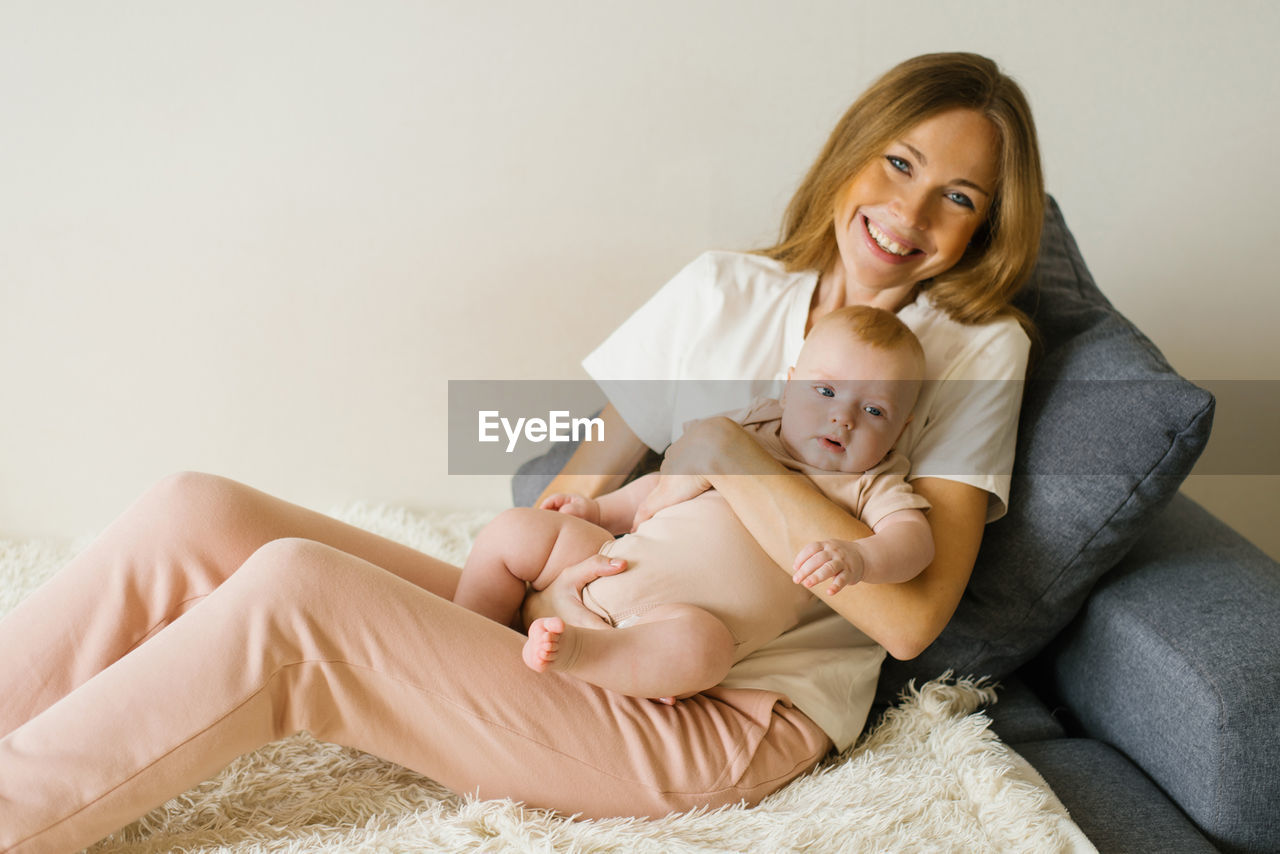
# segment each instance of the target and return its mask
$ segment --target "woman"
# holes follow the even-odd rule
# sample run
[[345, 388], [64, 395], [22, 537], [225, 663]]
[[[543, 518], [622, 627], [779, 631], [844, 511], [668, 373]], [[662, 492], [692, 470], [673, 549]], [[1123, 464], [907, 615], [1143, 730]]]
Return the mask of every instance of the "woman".
[[[535, 674], [520, 659], [523, 636], [452, 604], [458, 568], [219, 477], [180, 474], [159, 484], [0, 625], [0, 850], [69, 851], [85, 846], [217, 771], [234, 757], [299, 729], [379, 755], [433, 777], [459, 792], [514, 798], [569, 814], [658, 816], [674, 810], [758, 800], [805, 771], [862, 727], [882, 647], [900, 658], [914, 655], [940, 633], [967, 583], [986, 519], [1002, 512], [1019, 395], [1017, 383], [941, 383], [917, 412], [918, 430], [905, 442], [916, 469], [915, 489], [928, 497], [938, 559], [910, 584], [848, 587], [829, 603], [840, 614], [799, 627], [773, 655], [744, 661], [726, 684], [670, 706], [618, 695], [558, 674]], [[1029, 344], [1007, 302], [1034, 263], [1043, 196], [1034, 131], [1022, 94], [989, 61], [972, 55], [938, 55], [908, 61], [874, 84], [841, 121], [788, 209], [782, 243], [758, 255], [708, 255], [683, 272], [587, 362], [604, 377], [654, 376], [635, 352], [633, 333], [657, 328], [642, 349], [706, 368], [702, 376], [774, 378], [814, 319], [841, 305], [865, 303], [896, 309], [922, 340], [934, 378], [1021, 379]], [[817, 539], [865, 537], [867, 530], [796, 477], [729, 477], [736, 470], [776, 472], [734, 424], [710, 418], [675, 443], [648, 512], [713, 485], [785, 572], [799, 544]], [[678, 399], [663, 428], [619, 395], [606, 413], [608, 442], [580, 452], [551, 488], [597, 494], [619, 478], [591, 472], [627, 469], [663, 432], [684, 412]], [[530, 601], [529, 612], [590, 621], [578, 593], [593, 577], [626, 569], [598, 556], [569, 571]], [[698, 376], [676, 369], [663, 378]]]

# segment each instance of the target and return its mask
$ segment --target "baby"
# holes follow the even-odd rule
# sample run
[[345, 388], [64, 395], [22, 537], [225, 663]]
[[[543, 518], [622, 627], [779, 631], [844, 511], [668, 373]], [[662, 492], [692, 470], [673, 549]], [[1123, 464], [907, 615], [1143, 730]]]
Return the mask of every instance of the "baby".
[[559, 670], [599, 686], [633, 696], [667, 698], [692, 694], [720, 683], [734, 663], [796, 624], [815, 584], [826, 582], [829, 595], [850, 584], [901, 582], [916, 576], [933, 558], [933, 540], [923, 512], [930, 505], [905, 483], [909, 462], [892, 449], [907, 425], [921, 385], [925, 357], [916, 336], [890, 312], [858, 305], [824, 315], [809, 332], [780, 400], [761, 400], [733, 417], [783, 465], [809, 476], [822, 492], [866, 523], [874, 534], [859, 541], [826, 540], [806, 545], [797, 555], [789, 578], [762, 549], [714, 489], [662, 510], [632, 529], [637, 509], [660, 475], [648, 475], [596, 500], [576, 495], [552, 495], [538, 509], [520, 508], [504, 512], [482, 530], [465, 565], [454, 602], [507, 625], [518, 622], [527, 587], [543, 590], [562, 570], [598, 552], [627, 561], [628, 571], [598, 578], [582, 589], [583, 603], [613, 629], [566, 624], [560, 616], [530, 622], [522, 657], [534, 671]]

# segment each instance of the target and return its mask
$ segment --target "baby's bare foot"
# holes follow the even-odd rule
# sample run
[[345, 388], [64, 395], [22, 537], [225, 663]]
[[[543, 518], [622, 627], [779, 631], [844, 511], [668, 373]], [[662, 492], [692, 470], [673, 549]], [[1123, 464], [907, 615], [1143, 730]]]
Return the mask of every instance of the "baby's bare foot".
[[559, 654], [560, 640], [565, 631], [565, 622], [559, 617], [537, 618], [528, 627], [528, 639], [523, 647], [522, 656], [527, 666], [538, 672], [545, 672], [552, 667]]
[[522, 656], [527, 666], [539, 673], [551, 670], [573, 672], [578, 663], [583, 647], [592, 631], [569, 624], [559, 616], [535, 619], [528, 627], [528, 638], [522, 650]]

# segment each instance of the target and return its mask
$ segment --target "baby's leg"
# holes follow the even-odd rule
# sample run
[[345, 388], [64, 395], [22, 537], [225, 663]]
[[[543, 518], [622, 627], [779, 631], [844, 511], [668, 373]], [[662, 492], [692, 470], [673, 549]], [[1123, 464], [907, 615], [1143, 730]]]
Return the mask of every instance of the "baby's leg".
[[654, 698], [682, 696], [708, 689], [723, 680], [733, 662], [734, 638], [720, 620], [703, 609], [688, 604], [670, 604], [654, 608], [624, 628], [597, 630], [568, 625], [558, 617], [535, 620], [530, 626], [523, 653], [526, 664], [536, 671], [559, 670], [598, 686], [630, 696]]
[[453, 602], [506, 625], [514, 624], [526, 592], [526, 583], [542, 590], [566, 567], [580, 562], [598, 551], [613, 536], [608, 531], [583, 519], [554, 511], [517, 507], [499, 515], [480, 532], [465, 564]]

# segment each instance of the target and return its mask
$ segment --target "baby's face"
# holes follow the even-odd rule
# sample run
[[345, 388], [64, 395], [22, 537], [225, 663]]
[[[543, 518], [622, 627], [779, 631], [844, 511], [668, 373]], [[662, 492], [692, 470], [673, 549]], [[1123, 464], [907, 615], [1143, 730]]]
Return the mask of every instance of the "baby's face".
[[794, 458], [820, 469], [855, 473], [869, 470], [886, 457], [908, 422], [920, 388], [920, 368], [914, 356], [904, 347], [889, 351], [862, 343], [842, 330], [817, 330], [811, 334], [790, 374], [782, 400], [781, 439]]

